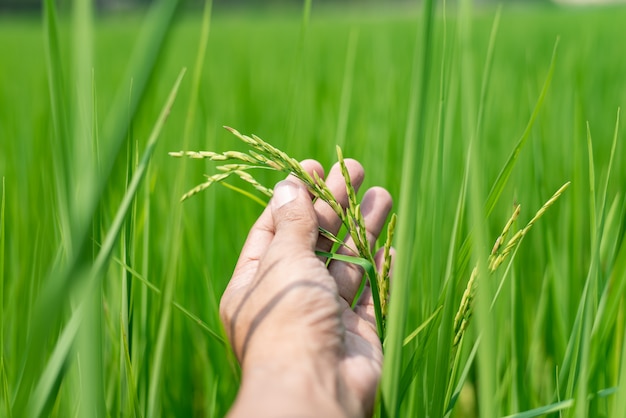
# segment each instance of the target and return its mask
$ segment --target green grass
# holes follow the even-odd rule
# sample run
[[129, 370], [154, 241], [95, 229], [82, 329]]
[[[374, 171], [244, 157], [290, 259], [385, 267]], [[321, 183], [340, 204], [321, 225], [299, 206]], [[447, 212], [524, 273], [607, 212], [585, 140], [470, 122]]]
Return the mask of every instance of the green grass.
[[[245, 236], [262, 207], [228, 188], [214, 187], [181, 204], [180, 197], [215, 169], [211, 162], [174, 160], [166, 153], [183, 149], [223, 151], [242, 147], [222, 125], [259, 136], [298, 159], [316, 158], [329, 168], [339, 143], [345, 156], [361, 160], [366, 170], [365, 186], [387, 186], [396, 201], [398, 262], [393, 280], [381, 401], [377, 414], [391, 416], [440, 416], [451, 410], [453, 416], [614, 416], [624, 408], [626, 372], [624, 357], [624, 298], [626, 290], [626, 153], [618, 109], [626, 104], [625, 8], [572, 9], [505, 6], [495, 9], [433, 4], [431, 19], [427, 3], [379, 13], [365, 8], [325, 8], [303, 1], [302, 10], [229, 11], [205, 5], [204, 13], [175, 12], [173, 2], [163, 1], [144, 13], [92, 18], [89, 2], [78, 2], [70, 14], [55, 14], [50, 0], [41, 19], [0, 15], [0, 177], [4, 177], [0, 218], [0, 416], [48, 415], [53, 416], [222, 416], [228, 409], [238, 388], [239, 370], [223, 338], [217, 307]], [[494, 274], [480, 266], [474, 313], [460, 345], [453, 348], [454, 318], [474, 265], [484, 263], [517, 202], [522, 209], [513, 231], [523, 228], [559, 187], [570, 180], [572, 184], [525, 236], [523, 242]], [[183, 67], [188, 69], [166, 121], [160, 114]], [[280, 178], [268, 172], [259, 178], [269, 186]]]

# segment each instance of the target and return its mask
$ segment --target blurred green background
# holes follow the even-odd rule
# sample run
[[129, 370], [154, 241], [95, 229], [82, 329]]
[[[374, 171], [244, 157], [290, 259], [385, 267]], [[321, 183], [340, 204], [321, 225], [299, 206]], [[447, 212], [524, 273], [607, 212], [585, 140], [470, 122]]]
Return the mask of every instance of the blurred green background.
[[[455, 313], [473, 264], [458, 253], [479, 219], [485, 242], [471, 250], [474, 255], [488, 252], [517, 202], [522, 205], [519, 228], [568, 180], [573, 184], [525, 238], [508, 271], [494, 274], [489, 297], [503, 284], [490, 318], [477, 319], [459, 352], [458, 369], [438, 368], [441, 352], [455, 353], [441, 316], [428, 337], [402, 347], [403, 363], [415, 376], [396, 384], [402, 401], [390, 416], [434, 416], [450, 407], [456, 416], [504, 416], [547, 406], [573, 416], [619, 416], [623, 403], [624, 284], [626, 280], [624, 132], [615, 126], [619, 107], [626, 103], [626, 8], [620, 5], [568, 7], [547, 2], [437, 3], [430, 18], [421, 3], [403, 2], [147, 2], [58, 2], [20, 2], [0, 1], [0, 177], [4, 178], [0, 269], [2, 310], [0, 416], [223, 416], [238, 388], [239, 370], [222, 338], [217, 307], [247, 232], [262, 209], [257, 203], [219, 185], [181, 204], [180, 196], [215, 171], [211, 163], [170, 158], [167, 151], [243, 149], [222, 125], [259, 136], [298, 159], [317, 158], [328, 170], [335, 159], [335, 144], [341, 144], [345, 156], [360, 160], [366, 169], [365, 188], [376, 184], [388, 188], [398, 203], [411, 198], [410, 215], [418, 225], [409, 247], [412, 269], [406, 280], [406, 320], [398, 325], [407, 336], [442, 306]], [[552, 79], [515, 166], [492, 214], [471, 215], [472, 198], [482, 202], [524, 132], [549, 73], [552, 53], [558, 38]], [[131, 189], [131, 177], [141, 172], [140, 157], [181, 68], [187, 71], [138, 189]], [[401, 195], [403, 157], [408, 140], [417, 142], [415, 196]], [[461, 198], [469, 154], [475, 160], [469, 171], [478, 185]], [[494, 331], [485, 335], [477, 358], [469, 352], [484, 328]], [[262, 173], [258, 176], [270, 188], [281, 176]], [[451, 402], [445, 387], [459, 388], [460, 402]], [[124, 194], [130, 190], [131, 205], [122, 212]], [[488, 377], [477, 366], [481, 361], [491, 364]], [[421, 353], [417, 363], [409, 362], [413, 353]], [[452, 254], [451, 282], [446, 269]], [[424, 45], [433, 52], [425, 62]]]

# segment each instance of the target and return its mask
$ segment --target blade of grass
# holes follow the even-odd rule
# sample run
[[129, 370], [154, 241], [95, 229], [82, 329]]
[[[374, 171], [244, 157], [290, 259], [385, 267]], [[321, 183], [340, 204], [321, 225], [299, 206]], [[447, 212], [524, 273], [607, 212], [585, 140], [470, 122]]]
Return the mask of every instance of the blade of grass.
[[[621, 245], [615, 259], [615, 263], [609, 279], [606, 284], [594, 325], [593, 334], [600, 341], [605, 341], [609, 339], [611, 331], [615, 325], [626, 289], [626, 239], [622, 238]], [[602, 361], [602, 357], [599, 356], [593, 359], [595, 363]]]
[[[93, 17], [92, 2], [88, 0], [77, 0], [72, 3], [71, 16], [72, 47], [71, 54], [73, 71], [72, 78], [70, 123], [72, 128], [71, 145], [72, 164], [71, 183], [74, 190], [91, 190], [97, 179], [95, 153], [93, 149], [94, 141], [92, 129], [94, 117], [93, 110], [94, 99], [91, 95], [93, 90], [92, 78], [93, 66]], [[77, 375], [79, 387], [76, 398], [79, 414], [83, 416], [93, 415], [104, 416], [106, 407], [102, 396], [104, 377], [102, 358], [101, 307], [101, 289], [95, 287], [85, 294], [85, 298], [90, 301], [82, 312], [79, 330], [74, 347], [76, 357], [80, 362]], [[72, 225], [86, 225], [92, 230], [91, 222], [97, 214], [90, 210], [90, 201], [81, 193], [73, 193], [69, 196]], [[92, 247], [89, 246], [89, 259], [93, 258]], [[58, 380], [64, 379], [63, 373], [58, 373]]]
[[[454, 357], [454, 349], [450, 350], [440, 349], [437, 353], [434, 369], [442, 372], [436, 373], [432, 390], [433, 406], [431, 412], [433, 416], [443, 416], [445, 412], [448, 401], [447, 397], [441, 395], [447, 393], [451, 386], [453, 376], [449, 373], [443, 373], [449, 366]], [[500, 9], [498, 9], [492, 23], [488, 47], [484, 65], [481, 86], [481, 92], [479, 97], [477, 119], [473, 136], [470, 140], [470, 148], [476, 139], [480, 138], [483, 114], [489, 85], [490, 75], [493, 63], [493, 52], [495, 48], [495, 42], [500, 20]], [[438, 345], [443, 348], [451, 342], [454, 336], [454, 331], [453, 326], [454, 322], [455, 308], [454, 298], [456, 289], [447, 279], [452, 276], [446, 275], [446, 301], [442, 321], [442, 325], [439, 330], [439, 335], [440, 341]], [[464, 183], [461, 195], [464, 196], [465, 185]], [[453, 234], [456, 235], [456, 228]], [[456, 239], [450, 242], [455, 243]], [[451, 249], [450, 252], [456, 252]], [[448, 274], [452, 271], [448, 270]]]
[[[467, 153], [462, 183], [458, 198], [452, 235], [450, 241], [446, 266], [446, 286], [453, 288], [457, 284], [452, 281], [455, 265], [455, 257], [457, 256], [460, 243], [459, 232], [464, 219], [464, 214], [466, 210], [466, 193], [468, 185], [470, 162], [469, 163], [470, 154]], [[452, 403], [452, 397], [451, 392], [453, 388], [456, 370], [459, 366], [461, 350], [463, 342], [463, 337], [456, 350], [452, 367], [448, 381], [448, 387], [446, 390], [445, 401], [448, 405]], [[445, 411], [453, 407], [445, 405], [443, 410]], [[469, 363], [472, 357], [470, 356]], [[461, 380], [458, 384], [461, 385]]]
[[[494, 417], [499, 411], [499, 404], [496, 392], [499, 371], [495, 366], [496, 362], [497, 340], [495, 334], [495, 322], [489, 312], [489, 302], [492, 297], [487, 269], [486, 256], [489, 252], [486, 225], [486, 216], [482, 203], [486, 196], [482, 186], [483, 172], [479, 164], [482, 145], [485, 141], [481, 136], [476, 136], [480, 122], [474, 122], [474, 118], [480, 115], [480, 110], [474, 111], [477, 104], [475, 101], [473, 69], [474, 54], [472, 52], [471, 43], [474, 36], [471, 17], [472, 11], [472, 1], [466, 0], [460, 3], [459, 17], [460, 61], [464, 70], [461, 74], [461, 101], [463, 105], [462, 124], [463, 130], [470, 133], [468, 148], [468, 162], [469, 166], [468, 183], [468, 219], [471, 225], [471, 247], [467, 255], [478, 272], [476, 276], [477, 290], [473, 302], [474, 327], [481, 340], [477, 353], [478, 363], [476, 369], [478, 411], [485, 417]], [[486, 91], [486, 87], [482, 86], [481, 91]]]
[[[156, 339], [154, 346], [154, 355], [150, 366], [151, 374], [149, 381], [147, 404], [147, 416], [155, 416], [160, 414], [159, 404], [160, 400], [160, 393], [163, 383], [162, 377], [166, 346], [166, 340], [171, 320], [171, 307], [173, 300], [175, 286], [180, 270], [181, 248], [180, 250], [182, 223], [182, 205], [176, 205], [172, 212], [166, 232], [167, 242], [175, 243], [170, 250], [166, 266], [166, 278], [162, 298], [162, 307], [158, 323]], [[192, 81], [192, 92], [188, 106], [188, 110], [183, 140], [184, 147], [188, 148], [189, 139], [191, 135], [199, 93], [199, 88], [210, 29], [212, 1], [205, 1], [202, 26]], [[184, 165], [174, 188], [177, 197], [182, 189], [182, 181], [185, 177], [186, 165]]]
[[419, 192], [419, 176], [422, 170], [422, 154], [425, 126], [424, 119], [427, 96], [427, 89], [430, 79], [430, 59], [432, 51], [435, 2], [431, 0], [425, 0], [422, 5], [423, 27], [422, 44], [416, 41], [415, 46], [411, 84], [411, 95], [405, 131], [398, 224], [402, 226], [398, 230], [397, 246], [398, 250], [395, 268], [393, 289], [390, 297], [386, 349], [381, 386], [384, 406], [382, 412], [383, 416], [399, 416], [401, 403], [401, 370], [403, 366], [403, 344], [408, 307], [409, 285], [412, 268], [412, 255], [416, 251], [414, 238], [418, 227], [414, 214], [417, 207]]
[[434, 319], [427, 322], [422, 336], [416, 345], [415, 349], [408, 360], [400, 379], [398, 386], [399, 393], [398, 396], [400, 400], [404, 399], [411, 387], [412, 382], [418, 377], [418, 372], [423, 369], [426, 359], [426, 355], [434, 342], [433, 336], [436, 330], [440, 327], [442, 318], [441, 311], [441, 306], [433, 312]]
[[63, 237], [62, 246], [59, 250], [68, 254], [72, 254], [72, 244], [70, 239], [72, 230], [67, 196], [67, 192], [70, 188], [70, 169], [72, 165], [67, 143], [70, 137], [68, 114], [61, 56], [55, 3], [54, 0], [44, 0], [43, 8], [44, 47], [50, 105], [54, 133], [53, 138], [56, 144], [52, 148], [54, 155], [54, 178], [55, 182], [58, 226]]
[[[56, 11], [54, 0], [46, 0], [43, 4], [43, 13], [42, 13], [46, 70], [48, 89], [54, 134], [52, 137], [56, 145], [52, 147], [54, 155], [53, 164], [54, 187], [56, 191], [55, 199], [56, 207], [56, 218], [61, 240], [55, 258], [54, 266], [58, 266], [62, 258], [73, 253], [71, 237], [71, 225], [67, 193], [70, 177], [70, 166], [68, 147], [66, 143], [70, 137], [67, 116], [66, 92], [64, 86], [62, 62], [60, 51]], [[31, 390], [32, 386], [31, 382], [35, 379], [34, 374], [40, 372], [33, 351], [39, 348], [45, 339], [38, 337], [49, 328], [43, 327], [45, 315], [37, 313], [37, 308], [31, 299], [25, 316], [31, 319], [28, 323], [29, 333], [34, 341], [26, 344], [21, 366], [15, 384], [16, 395], [13, 400], [13, 408], [25, 407], [27, 392]], [[41, 319], [39, 322], [33, 321], [33, 317]]]
[[16, 407], [18, 416], [40, 417], [47, 403], [50, 402], [50, 397], [62, 374], [68, 360], [69, 353], [74, 343], [75, 338], [79, 330], [83, 314], [84, 304], [75, 310], [70, 319], [65, 326], [57, 341], [45, 367], [41, 373], [39, 380], [30, 397], [28, 404], [24, 410], [17, 409], [20, 405]]
[[596, 205], [595, 167], [593, 153], [593, 143], [589, 125], [587, 122], [587, 138], [589, 173], [589, 191], [588, 195], [591, 244], [591, 260], [588, 270], [583, 291], [578, 307], [573, 329], [569, 339], [559, 378], [560, 382], [567, 382], [562, 398], [574, 398], [576, 405], [576, 414], [586, 413], [588, 383], [589, 375], [588, 362], [591, 328], [591, 318], [597, 306], [598, 264], [599, 248], [598, 225], [599, 219], [597, 218]]
[[4, 332], [5, 316], [4, 298], [5, 282], [5, 202], [6, 190], [5, 177], [2, 177], [2, 195], [0, 209], [0, 324], [2, 324], [0, 327], [0, 383], [2, 387], [3, 400], [5, 413], [8, 418], [12, 416], [11, 412], [8, 383], [6, 373], [4, 356], [5, 344], [5, 336]]
[[403, 344], [405, 346], [418, 336], [439, 314], [443, 306], [439, 306], [432, 315], [428, 318], [411, 333], [404, 339]]
[[[122, 353], [124, 354], [125, 372], [124, 378], [127, 385], [127, 391], [126, 396], [130, 399], [135, 417], [142, 417], [142, 411], [137, 394], [137, 389], [135, 385], [135, 378], [133, 372], [133, 364], [130, 357], [130, 352], [128, 342], [127, 335], [123, 335], [122, 338], [123, 346]], [[127, 414], [131, 409], [129, 408], [125, 410]]]
[[[530, 410], [506, 416], [505, 418], [531, 418], [548, 415], [549, 414], [569, 409], [575, 405], [575, 399], [568, 399], [566, 400], [557, 402]], [[594, 398], [605, 398], [614, 395], [618, 389], [616, 388], [608, 388], [585, 396], [586, 400], [590, 400]]]
[[[616, 319], [616, 313], [614, 310], [609, 317], [604, 315], [606, 305], [605, 301], [609, 298], [611, 294], [615, 294], [614, 290], [610, 287], [612, 281], [608, 280], [605, 286], [596, 317], [595, 318], [592, 331], [592, 338], [598, 336], [602, 340]], [[600, 212], [601, 219], [600, 221], [599, 230], [603, 232], [606, 219], [605, 212], [605, 208], [609, 183], [616, 150], [619, 131], [620, 109], [618, 109], [616, 121], [606, 177], [601, 197]], [[593, 362], [597, 356], [592, 356]]]
[[[622, 347], [621, 354], [621, 363], [619, 371], [619, 382], [617, 391], [613, 399], [612, 406], [612, 413], [617, 415], [626, 411], [626, 332], [624, 335], [621, 346]], [[622, 277], [626, 277], [626, 268], [622, 273]], [[622, 262], [622, 265], [626, 265], [626, 262]], [[626, 249], [626, 244], [622, 247]], [[625, 256], [622, 260], [626, 260]], [[624, 251], [626, 254], [626, 250]]]
[[[448, 416], [452, 411], [461, 393], [463, 387], [466, 381], [471, 369], [475, 359], [478, 349], [480, 342], [480, 335], [475, 341], [473, 346], [469, 354], [459, 378], [453, 393], [448, 399], [449, 399], [448, 405], [446, 405], [445, 416]], [[460, 364], [458, 360], [455, 360], [455, 365]], [[460, 349], [457, 353], [457, 357], [460, 357]]]
[[[128, 340], [131, 328], [130, 321], [132, 306], [132, 282], [130, 273], [125, 269], [120, 269], [119, 305], [119, 333], [118, 337], [119, 341], [119, 398], [120, 410], [127, 414], [130, 410], [129, 399], [133, 400], [133, 395], [129, 393], [130, 389], [133, 385], [133, 382], [128, 380], [129, 376], [132, 377], [132, 370], [128, 369], [129, 365], [133, 365], [126, 359], [131, 357], [128, 351]], [[130, 210], [131, 214], [127, 218], [120, 234], [120, 246], [119, 250], [121, 259], [125, 260], [125, 265], [133, 267], [133, 240], [136, 221], [137, 199], [134, 199]], [[136, 157], [135, 141], [133, 140], [132, 129], [129, 129], [129, 137], [127, 143], [126, 182], [126, 191], [132, 178]], [[132, 89], [129, 95], [132, 96]]]
[[532, 410], [519, 413], [506, 416], [505, 418], [531, 418], [535, 417], [544, 416], [548, 414], [559, 412], [571, 408], [574, 404], [574, 399], [569, 399], [564, 401], [556, 402], [552, 404], [536, 408]]

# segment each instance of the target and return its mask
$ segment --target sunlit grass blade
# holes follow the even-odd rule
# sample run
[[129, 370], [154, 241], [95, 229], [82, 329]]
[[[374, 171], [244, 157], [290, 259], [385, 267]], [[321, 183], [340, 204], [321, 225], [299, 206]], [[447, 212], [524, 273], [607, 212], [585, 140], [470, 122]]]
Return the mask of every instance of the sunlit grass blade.
[[555, 413], [566, 410], [570, 408], [574, 405], [574, 400], [569, 398], [568, 400], [556, 402], [552, 404], [537, 408], [532, 410], [514, 414], [510, 415], [504, 418], [532, 418], [536, 417], [545, 416], [548, 414]]
[[400, 399], [404, 399], [408, 392], [412, 383], [419, 375], [419, 371], [423, 369], [424, 362], [426, 361], [426, 354], [428, 350], [432, 349], [431, 344], [435, 343], [433, 338], [436, 334], [436, 330], [441, 324], [442, 314], [441, 308], [437, 308], [433, 314], [434, 318], [427, 321], [424, 330], [420, 331], [421, 337], [409, 358], [398, 382], [397, 395]]

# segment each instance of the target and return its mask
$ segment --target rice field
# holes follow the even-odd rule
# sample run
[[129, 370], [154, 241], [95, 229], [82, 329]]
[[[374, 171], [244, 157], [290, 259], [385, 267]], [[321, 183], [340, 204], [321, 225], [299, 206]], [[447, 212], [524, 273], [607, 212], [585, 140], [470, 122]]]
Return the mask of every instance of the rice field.
[[[217, 307], [247, 233], [263, 207], [256, 201], [218, 184], [182, 203], [181, 196], [216, 171], [214, 162], [170, 158], [167, 152], [185, 150], [247, 150], [223, 125], [263, 138], [297, 159], [316, 158], [327, 168], [336, 160], [335, 145], [366, 168], [364, 188], [383, 185], [393, 194], [398, 220], [383, 377], [375, 416], [531, 417], [536, 416], [617, 417], [626, 412], [626, 199], [626, 152], [620, 110], [626, 103], [626, 7], [570, 8], [506, 3], [498, 8], [469, 2], [406, 4], [394, 8], [306, 3], [287, 9], [212, 8], [210, 0], [200, 10], [158, 0], [147, 10], [123, 14], [94, 14], [89, 1], [76, 1], [72, 9], [59, 11], [47, 0], [40, 16], [0, 15], [0, 175], [2, 182], [0, 229], [0, 416], [224, 416], [236, 395], [241, 372], [225, 341]], [[260, 173], [258, 178], [270, 188], [282, 175]], [[230, 185], [255, 193], [244, 182], [234, 181]], [[519, 214], [500, 237], [519, 204]], [[502, 254], [498, 268], [489, 263]]]

